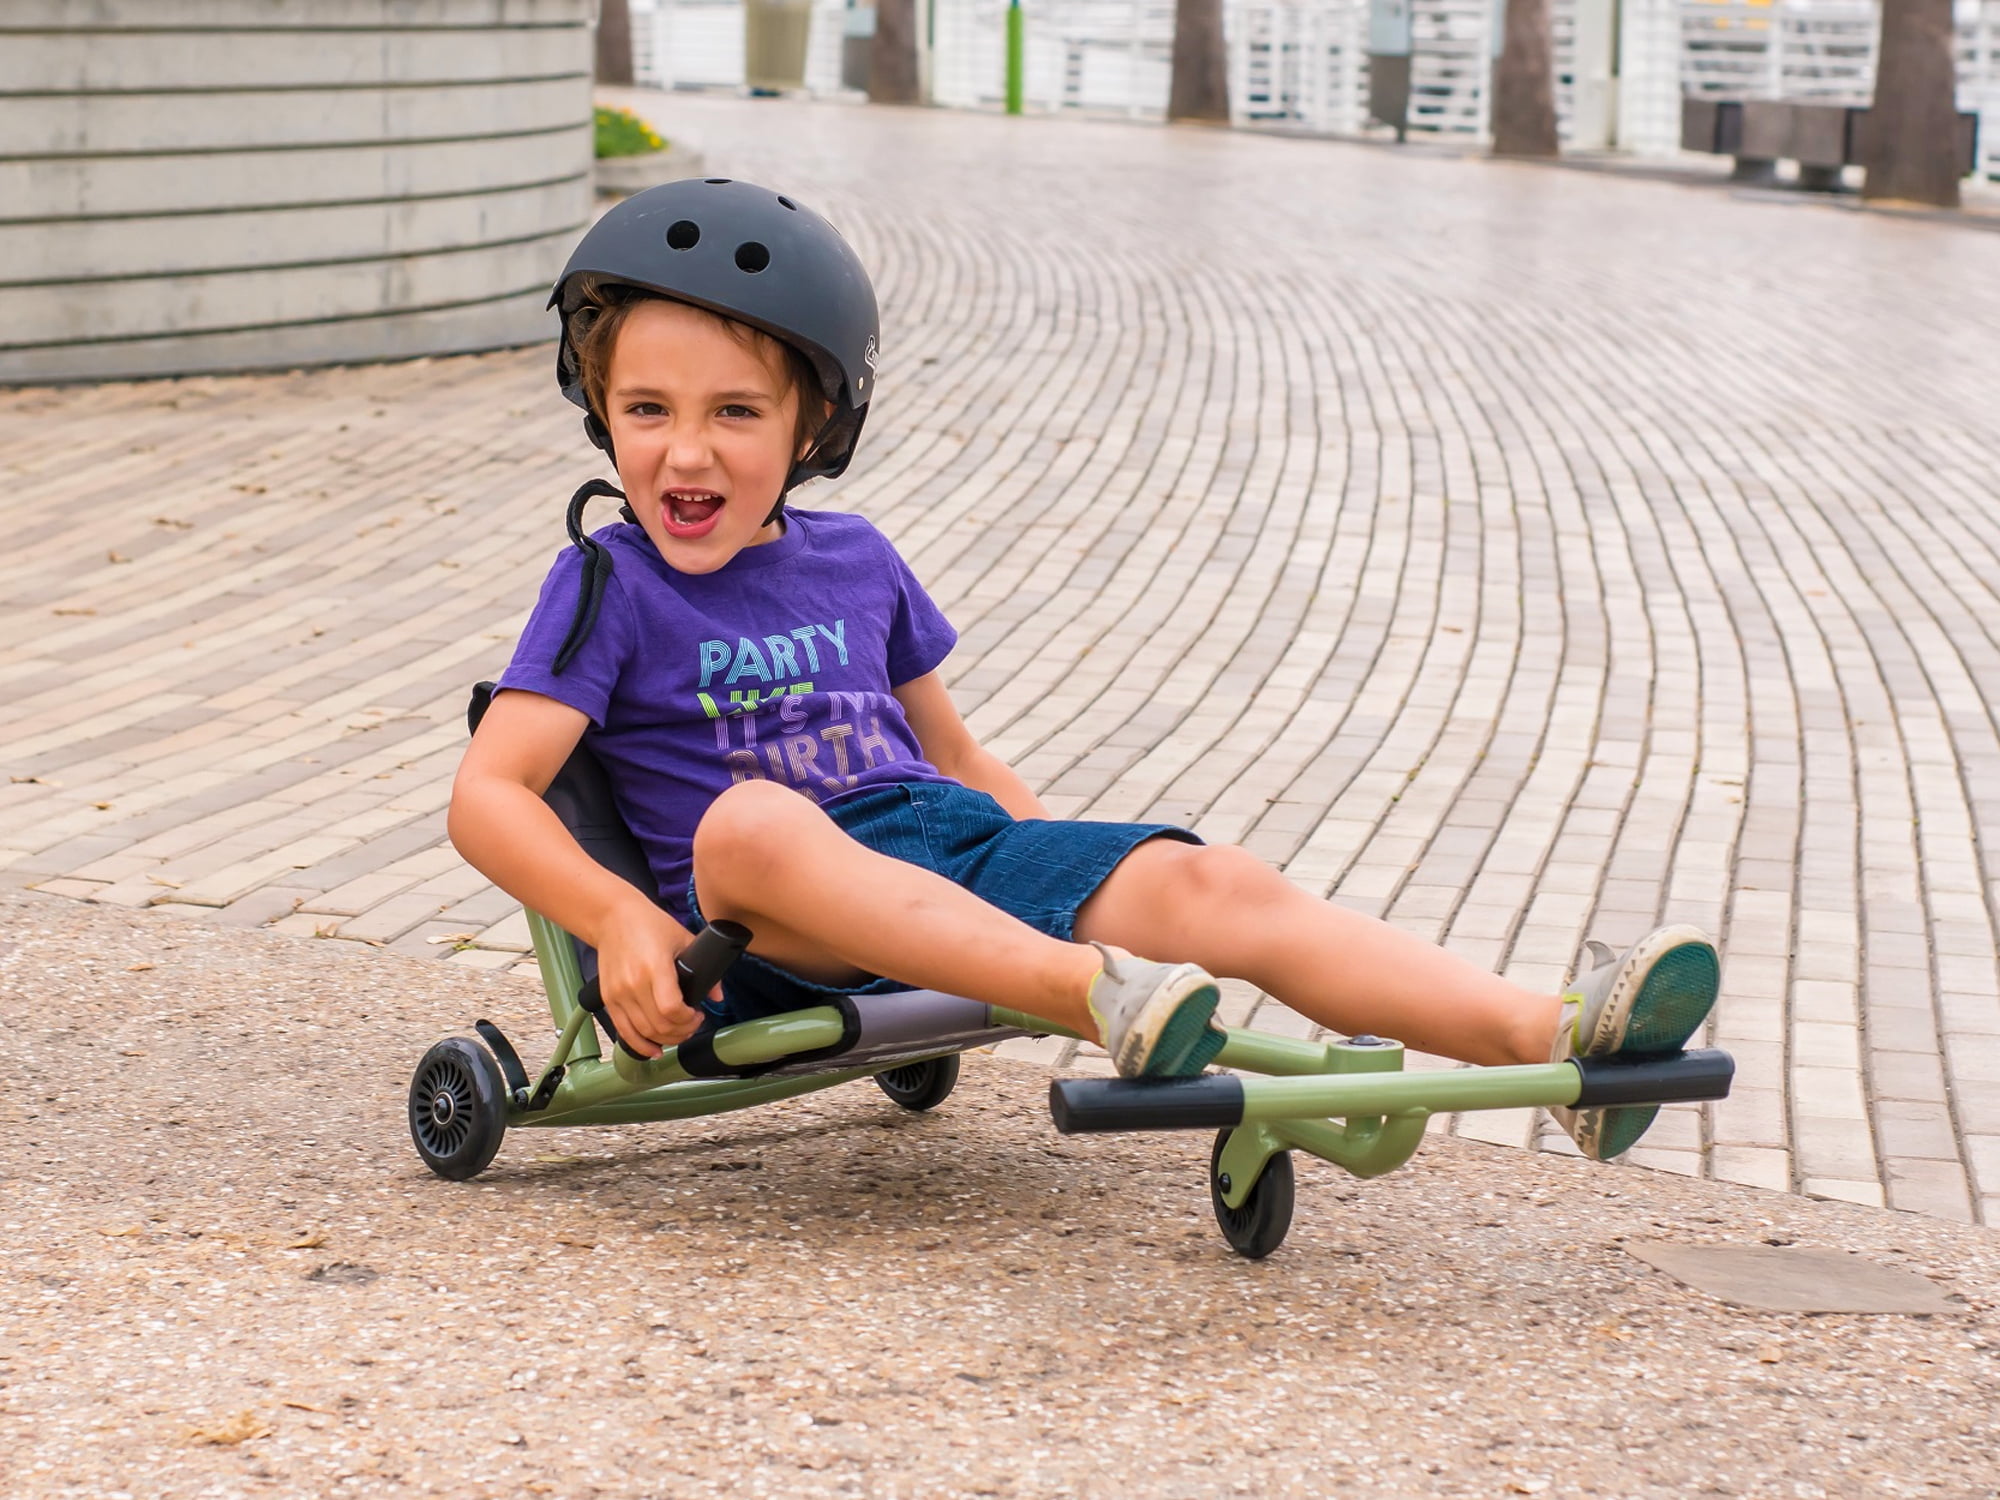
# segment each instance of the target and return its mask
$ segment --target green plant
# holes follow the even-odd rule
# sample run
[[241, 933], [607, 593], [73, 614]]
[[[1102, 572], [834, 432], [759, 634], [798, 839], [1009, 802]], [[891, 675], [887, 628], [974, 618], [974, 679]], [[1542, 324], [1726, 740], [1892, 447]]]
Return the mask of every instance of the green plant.
[[595, 156], [599, 158], [634, 156], [662, 151], [667, 143], [650, 124], [630, 111], [599, 106], [595, 110]]

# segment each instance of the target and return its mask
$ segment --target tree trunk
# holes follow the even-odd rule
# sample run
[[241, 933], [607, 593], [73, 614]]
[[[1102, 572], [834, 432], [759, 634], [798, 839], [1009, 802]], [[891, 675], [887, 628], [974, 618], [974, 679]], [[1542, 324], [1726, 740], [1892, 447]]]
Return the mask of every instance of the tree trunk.
[[1958, 135], [1952, 0], [1883, 0], [1879, 54], [1873, 103], [1866, 122], [1864, 198], [1901, 200], [1954, 208], [1960, 203]]
[[1492, 152], [1499, 156], [1550, 158], [1559, 154], [1554, 92], [1551, 0], [1505, 0], [1504, 49], [1493, 69]]
[[596, 40], [596, 75], [599, 82], [611, 85], [631, 86], [634, 82], [634, 69], [630, 13], [627, 0], [602, 0]]
[[1221, 0], [1177, 0], [1167, 120], [1227, 124], [1230, 120], [1226, 51]]
[[891, 104], [922, 104], [918, 43], [919, 8], [915, 0], [876, 0], [876, 26], [870, 53], [868, 96], [871, 102]]

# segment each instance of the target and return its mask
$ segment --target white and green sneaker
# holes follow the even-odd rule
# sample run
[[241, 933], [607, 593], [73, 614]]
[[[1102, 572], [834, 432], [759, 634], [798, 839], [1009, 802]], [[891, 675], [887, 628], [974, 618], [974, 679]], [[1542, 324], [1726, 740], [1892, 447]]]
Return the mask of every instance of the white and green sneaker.
[[1119, 1076], [1130, 1079], [1190, 1077], [1201, 1073], [1221, 1050], [1227, 1038], [1210, 1023], [1221, 997], [1214, 978], [1194, 964], [1167, 965], [1144, 960], [1095, 942], [1104, 967], [1091, 984], [1087, 1003]]
[[[1691, 925], [1659, 928], [1619, 956], [1599, 941], [1586, 944], [1592, 967], [1566, 991], [1550, 1061], [1623, 1054], [1652, 1055], [1680, 1052], [1705, 1020], [1718, 994], [1720, 969], [1717, 951], [1704, 933]], [[1659, 1105], [1632, 1105], [1582, 1109], [1552, 1108], [1549, 1113], [1566, 1130], [1586, 1157], [1605, 1161], [1625, 1153], [1650, 1127], [1658, 1113]]]

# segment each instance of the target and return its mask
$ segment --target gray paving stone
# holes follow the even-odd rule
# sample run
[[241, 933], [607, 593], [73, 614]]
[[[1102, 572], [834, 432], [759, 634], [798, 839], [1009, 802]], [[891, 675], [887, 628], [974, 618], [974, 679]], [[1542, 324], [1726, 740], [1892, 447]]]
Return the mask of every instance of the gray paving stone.
[[215, 910], [215, 920], [235, 926], [263, 926], [295, 912], [301, 903], [315, 894], [311, 889], [289, 885], [266, 885]]
[[1874, 1107], [1873, 1122], [1879, 1148], [1885, 1157], [1958, 1163], [1960, 1151], [1950, 1112], [1942, 1101], [1881, 1099]]
[[444, 905], [434, 897], [410, 894], [391, 897], [340, 923], [337, 933], [342, 938], [385, 943], [401, 936], [419, 923], [435, 917]]

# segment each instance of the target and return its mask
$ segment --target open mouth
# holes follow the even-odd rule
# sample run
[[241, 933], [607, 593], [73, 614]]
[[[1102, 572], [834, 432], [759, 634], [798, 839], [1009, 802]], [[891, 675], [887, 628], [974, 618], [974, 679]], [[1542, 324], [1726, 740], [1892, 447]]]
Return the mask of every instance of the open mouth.
[[670, 536], [683, 539], [693, 539], [707, 534], [714, 526], [725, 503], [724, 497], [712, 491], [693, 489], [675, 489], [667, 492], [663, 499], [662, 516], [664, 527]]

